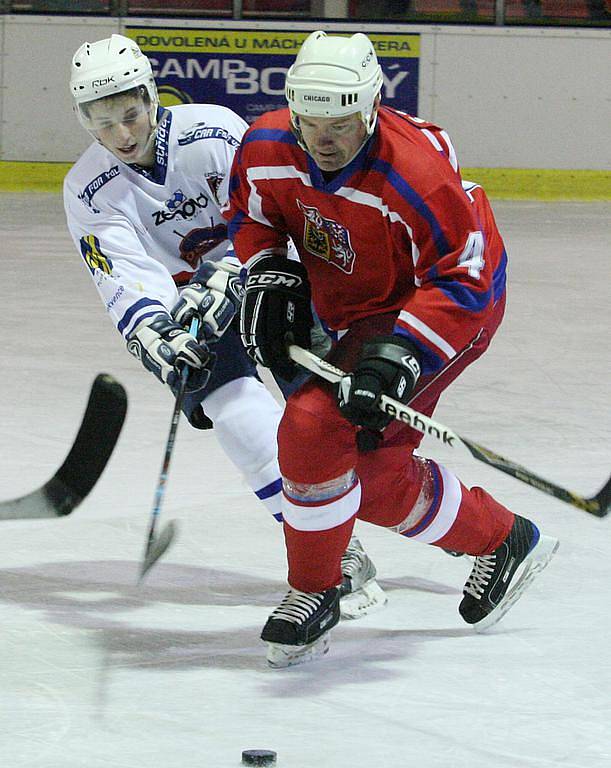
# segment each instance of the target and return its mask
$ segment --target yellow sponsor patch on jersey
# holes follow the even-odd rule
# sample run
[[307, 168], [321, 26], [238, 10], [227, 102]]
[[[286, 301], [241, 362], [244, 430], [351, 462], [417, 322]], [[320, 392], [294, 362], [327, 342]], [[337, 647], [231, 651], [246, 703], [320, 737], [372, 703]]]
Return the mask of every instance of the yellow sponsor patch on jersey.
[[111, 274], [113, 266], [111, 259], [102, 252], [98, 238], [93, 233], [80, 238], [80, 245], [81, 253], [91, 273], [94, 274], [97, 269], [106, 274]]

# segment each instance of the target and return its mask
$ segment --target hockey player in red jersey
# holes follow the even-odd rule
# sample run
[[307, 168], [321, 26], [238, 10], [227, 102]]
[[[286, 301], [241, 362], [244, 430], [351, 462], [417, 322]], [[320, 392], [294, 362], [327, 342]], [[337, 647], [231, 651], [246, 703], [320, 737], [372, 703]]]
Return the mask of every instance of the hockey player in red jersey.
[[[411, 539], [476, 557], [458, 610], [465, 621], [480, 629], [495, 623], [517, 599], [536, 571], [546, 565], [557, 547], [557, 540], [540, 534], [533, 522], [510, 512], [480, 487], [466, 488], [452, 472], [432, 460], [413, 455], [422, 435], [382, 413], [376, 406], [384, 393], [430, 416], [443, 390], [487, 348], [504, 315], [506, 253], [486, 195], [479, 186], [462, 180], [450, 137], [440, 127], [379, 104], [383, 77], [371, 41], [361, 33], [345, 38], [314, 32], [307, 38], [285, 80], [288, 109], [267, 113], [250, 127], [234, 160], [227, 217], [236, 253], [248, 271], [241, 320], [242, 338], [251, 355], [262, 364], [279, 368], [288, 377], [295, 369], [286, 352], [287, 339], [308, 347], [311, 322], [310, 299], [336, 341], [328, 359], [349, 373], [338, 388], [313, 379], [290, 397], [278, 433], [290, 591], [263, 628], [271, 666], [289, 666], [327, 651], [330, 629], [337, 623], [341, 557], [357, 518], [389, 528]], [[287, 259], [287, 237], [296, 244], [301, 262]]]

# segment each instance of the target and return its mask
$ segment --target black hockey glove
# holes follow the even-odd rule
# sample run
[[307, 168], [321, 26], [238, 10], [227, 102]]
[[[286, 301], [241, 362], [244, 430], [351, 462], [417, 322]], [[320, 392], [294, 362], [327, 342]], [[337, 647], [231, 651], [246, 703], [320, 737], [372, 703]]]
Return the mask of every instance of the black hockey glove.
[[227, 329], [240, 307], [244, 290], [239, 276], [233, 275], [225, 271], [213, 262], [204, 262], [195, 274], [191, 282], [181, 291], [180, 296], [171, 313], [174, 319], [185, 328], [189, 327], [190, 322], [194, 316], [198, 316], [200, 321], [199, 337], [204, 339], [209, 344], [216, 343]]
[[141, 321], [126, 343], [128, 351], [140, 360], [147, 369], [153, 373], [161, 381], [168, 384], [175, 394], [178, 389], [182, 367], [186, 364], [190, 370], [185, 391], [193, 393], [204, 389], [209, 379], [216, 355], [210, 352], [205, 343], [198, 340], [167, 315], [159, 314]]
[[362, 349], [360, 358], [353, 372], [343, 377], [339, 385], [338, 402], [341, 414], [352, 423], [372, 430], [381, 431], [392, 421], [392, 417], [385, 414], [378, 407], [381, 396], [385, 395], [406, 404], [409, 400], [420, 374], [421, 369], [416, 350], [410, 342], [397, 335], [377, 337], [365, 342]]
[[288, 343], [294, 343], [309, 349], [311, 345], [310, 332], [313, 322], [310, 300], [310, 288], [306, 270], [301, 263], [282, 256], [270, 256], [261, 259], [249, 270], [245, 287], [245, 294], [242, 305], [240, 330], [243, 343], [249, 355], [257, 362], [272, 369], [285, 380], [292, 381], [298, 372], [297, 366], [288, 359], [286, 348]]

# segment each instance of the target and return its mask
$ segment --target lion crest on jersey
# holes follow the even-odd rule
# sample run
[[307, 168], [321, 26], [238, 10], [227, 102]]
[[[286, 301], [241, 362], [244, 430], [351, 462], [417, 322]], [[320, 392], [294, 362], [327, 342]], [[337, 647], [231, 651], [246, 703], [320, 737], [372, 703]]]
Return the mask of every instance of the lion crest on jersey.
[[305, 218], [303, 243], [306, 250], [310, 253], [325, 260], [347, 274], [352, 274], [354, 266], [355, 254], [351, 246], [349, 233], [347, 229], [336, 221], [323, 217], [317, 208], [308, 206], [297, 199], [297, 204]]

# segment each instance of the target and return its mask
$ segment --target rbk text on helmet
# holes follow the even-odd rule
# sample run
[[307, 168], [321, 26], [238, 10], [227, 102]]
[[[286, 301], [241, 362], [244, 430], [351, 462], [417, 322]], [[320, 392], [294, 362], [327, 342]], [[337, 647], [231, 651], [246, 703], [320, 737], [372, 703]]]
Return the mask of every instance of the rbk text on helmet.
[[142, 52], [135, 42], [122, 35], [114, 34], [110, 37], [93, 43], [85, 42], [73, 55], [70, 86], [76, 113], [85, 130], [91, 131], [92, 127], [87, 106], [96, 100], [120, 94], [136, 88], [143, 96], [152, 114], [155, 115], [158, 104], [158, 95], [150, 61]]

